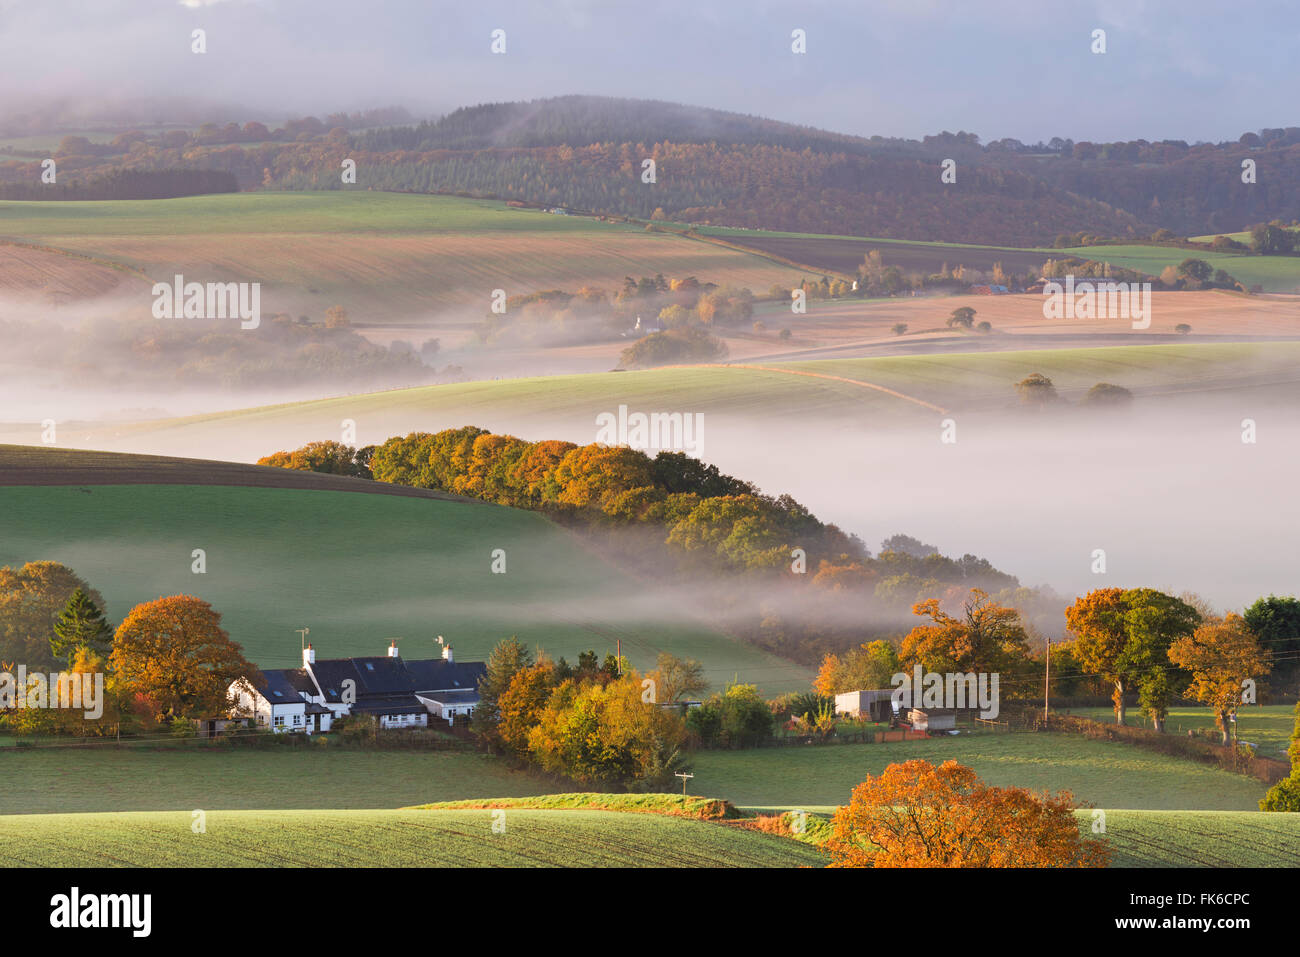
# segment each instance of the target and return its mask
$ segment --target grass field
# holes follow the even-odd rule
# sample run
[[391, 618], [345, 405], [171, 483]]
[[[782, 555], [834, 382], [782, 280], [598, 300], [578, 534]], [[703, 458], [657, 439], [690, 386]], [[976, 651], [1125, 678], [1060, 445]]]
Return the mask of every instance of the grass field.
[[[1239, 741], [1255, 744], [1260, 756], [1288, 761], [1287, 750], [1296, 719], [1294, 705], [1262, 705], [1255, 707], [1245, 707], [1238, 713], [1237, 736]], [[1193, 729], [1215, 730], [1214, 715], [1207, 707], [1178, 707], [1170, 709], [1167, 720], [1167, 732], [1177, 734]], [[1114, 713], [1109, 707], [1070, 709], [1068, 713], [1107, 723], [1114, 723]], [[1149, 718], [1131, 709], [1126, 712], [1126, 725], [1151, 728]]]
[[96, 746], [89, 748], [0, 748], [7, 784], [0, 792], [0, 814], [216, 810], [381, 809], [472, 798], [483, 795], [503, 797], [534, 795], [568, 790], [522, 772], [512, 771], [498, 759], [475, 753], [451, 751], [373, 751], [324, 747], [227, 750], [193, 746], [158, 750], [127, 747]]
[[695, 756], [693, 786], [743, 807], [816, 810], [825, 811], [847, 802], [853, 787], [891, 763], [919, 757], [937, 764], [950, 758], [973, 768], [989, 784], [1043, 790], [1071, 790], [1078, 801], [1104, 808], [1253, 811], [1267, 789], [1261, 782], [1182, 759], [1143, 751], [1121, 743], [1093, 741], [1075, 736], [1027, 734], [990, 734], [883, 744], [698, 752]]
[[1216, 269], [1224, 269], [1248, 288], [1259, 284], [1266, 292], [1300, 293], [1300, 257], [1280, 256], [1260, 256], [1142, 245], [1108, 245], [1089, 247], [1078, 247], [1054, 251], [1054, 257], [1069, 256], [1108, 262], [1112, 265], [1135, 269], [1151, 275], [1158, 275], [1165, 267], [1177, 264], [1188, 258], [1202, 259]]
[[[1300, 868], [1300, 815], [1279, 813], [1155, 811], [1107, 810], [1105, 818], [1105, 837], [1112, 850], [1112, 867], [1281, 867]], [[1090, 823], [1090, 814], [1084, 813], [1079, 816]]]
[[727, 826], [658, 815], [576, 810], [508, 810], [503, 833], [494, 833], [491, 811], [382, 810], [378, 811], [235, 811], [207, 813], [203, 833], [193, 833], [191, 812], [0, 817], [0, 866], [174, 866], [197, 867], [235, 866], [500, 867], [784, 867], [821, 865], [825, 860], [817, 850], [789, 839]]
[[[1259, 285], [1267, 292], [1300, 293], [1300, 257], [1269, 257], [1141, 244], [1090, 246], [1059, 249], [1002, 247], [752, 230], [723, 227], [702, 227], [699, 232], [825, 268], [852, 272], [868, 250], [879, 249], [885, 265], [897, 265], [909, 271], [936, 272], [944, 264], [988, 270], [994, 262], [1000, 262], [1009, 270], [1031, 270], [1040, 267], [1044, 261], [1069, 256], [1100, 261], [1158, 276], [1165, 267], [1178, 264], [1187, 258], [1198, 258], [1225, 270], [1248, 287]], [[1226, 234], [1241, 242], [1249, 242], [1248, 232]], [[1214, 236], [1195, 237], [1208, 243]]]
[[[99, 746], [86, 749], [46, 748], [0, 750], [9, 782], [0, 794], [0, 814], [215, 809], [389, 808], [446, 801], [514, 797], [567, 791], [478, 754], [455, 752], [377, 752], [325, 747], [268, 750], [200, 748], [153, 750]], [[1254, 811], [1266, 788], [1254, 779], [1120, 744], [1060, 735], [990, 735], [866, 745], [798, 746], [738, 751], [700, 751], [690, 755], [695, 775], [690, 789], [745, 807], [829, 811], [848, 800], [853, 787], [891, 763], [919, 757], [937, 764], [951, 758], [971, 767], [990, 784], [1073, 791], [1077, 800], [1103, 808]], [[308, 779], [318, 787], [299, 786]]]
[[[308, 627], [320, 657], [383, 654], [394, 637], [407, 658], [437, 656], [436, 634], [445, 636], [464, 660], [482, 660], [499, 639], [511, 635], [571, 661], [586, 648], [613, 653], [617, 637], [634, 665], [645, 669], [662, 649], [702, 660], [709, 680], [719, 687], [735, 674], [773, 693], [806, 688], [811, 672], [716, 633], [656, 601], [644, 583], [611, 567], [567, 532], [535, 513], [478, 504], [348, 492], [190, 485], [89, 485], [56, 487], [0, 486], [0, 565], [50, 558], [73, 568], [106, 596], [109, 617], [118, 622], [136, 603], [171, 594], [197, 594], [223, 614], [223, 625], [254, 661], [268, 667], [294, 667], [300, 661], [298, 628]], [[492, 551], [506, 550], [506, 574], [492, 574]], [[192, 550], [206, 551], [206, 573], [192, 572]]]
[[[766, 290], [772, 283], [797, 281], [798, 271], [760, 256], [635, 226], [506, 207], [504, 203], [451, 197], [359, 191], [244, 193], [150, 201], [44, 203], [0, 202], [0, 238], [42, 244], [129, 265], [158, 280], [180, 272], [200, 281], [255, 281], [263, 283], [263, 310], [320, 315], [333, 304], [345, 305], [356, 323], [427, 325], [436, 314], [449, 314], [452, 324], [476, 323], [486, 315], [493, 289], [504, 288], [509, 295], [556, 288], [572, 291], [588, 283], [614, 291], [626, 275], [695, 276], [702, 280]], [[138, 295], [147, 307], [149, 287], [140, 281]]]
[[[484, 867], [788, 867], [824, 865], [828, 858], [807, 844], [738, 827], [666, 816], [605, 811], [508, 809], [496, 819], [489, 810], [247, 811], [205, 811], [200, 832], [191, 811], [0, 816], [0, 864], [6, 867], [247, 866]], [[1104, 838], [1112, 850], [1112, 867], [1300, 867], [1300, 817], [1233, 812], [1107, 811]], [[1092, 815], [1083, 812], [1080, 825], [1089, 829]]]

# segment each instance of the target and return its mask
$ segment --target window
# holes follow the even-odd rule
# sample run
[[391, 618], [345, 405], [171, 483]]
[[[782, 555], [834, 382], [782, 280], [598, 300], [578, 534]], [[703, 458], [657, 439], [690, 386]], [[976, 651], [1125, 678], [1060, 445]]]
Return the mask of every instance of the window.
[[295, 714], [293, 717], [293, 722], [295, 726], [302, 724], [302, 716]]
[[284, 727], [284, 717], [281, 715], [276, 715], [273, 719], [273, 725], [276, 727]]

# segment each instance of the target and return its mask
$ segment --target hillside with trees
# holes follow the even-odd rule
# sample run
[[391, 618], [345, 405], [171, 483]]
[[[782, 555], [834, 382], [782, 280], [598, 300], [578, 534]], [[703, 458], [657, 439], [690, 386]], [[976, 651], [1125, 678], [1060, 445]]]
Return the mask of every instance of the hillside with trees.
[[[656, 101], [568, 96], [536, 101], [476, 105], [418, 125], [382, 126], [405, 115], [393, 110], [299, 118], [273, 129], [260, 122], [201, 123], [196, 129], [128, 130], [101, 144], [78, 135], [64, 137], [54, 155], [61, 171], [82, 183], [103, 181], [123, 170], [154, 174], [185, 169], [231, 174], [241, 188], [316, 189], [362, 188], [429, 193], [457, 193], [602, 214], [752, 228], [918, 240], [1041, 246], [1080, 232], [1094, 239], [1144, 239], [1163, 228], [1172, 237], [1233, 232], [1268, 223], [1289, 224], [1300, 218], [1300, 128], [1265, 128], [1230, 141], [1192, 144], [1179, 140], [1094, 143], [1059, 137], [1029, 145], [1009, 138], [982, 144], [976, 133], [947, 131], [917, 140], [850, 136], [757, 117]], [[8, 147], [0, 182], [37, 198], [60, 198], [58, 191], [38, 189], [44, 151]], [[356, 185], [344, 183], [339, 171], [345, 158], [357, 164]], [[956, 182], [940, 182], [940, 164], [955, 161]], [[1259, 171], [1255, 182], [1243, 183], [1241, 170], [1248, 159]], [[643, 162], [655, 160], [654, 181], [643, 182]]]

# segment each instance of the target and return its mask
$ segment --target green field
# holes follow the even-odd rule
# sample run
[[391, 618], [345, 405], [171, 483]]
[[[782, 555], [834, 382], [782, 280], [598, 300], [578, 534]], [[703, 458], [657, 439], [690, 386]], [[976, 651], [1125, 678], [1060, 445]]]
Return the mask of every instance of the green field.
[[[283, 867], [450, 867], [777, 867], [822, 866], [828, 858], [807, 844], [738, 827], [666, 816], [608, 811], [508, 809], [496, 819], [489, 810], [249, 811], [205, 811], [200, 832], [194, 811], [0, 816], [0, 865], [7, 867]], [[1300, 817], [1232, 812], [1107, 811], [1103, 836], [1111, 849], [1113, 867], [1300, 867]], [[1081, 825], [1090, 831], [1091, 813], [1080, 813]]]
[[343, 190], [322, 192], [279, 192], [237, 193], [142, 201], [0, 202], [0, 233], [6, 236], [44, 239], [59, 236], [119, 236], [123, 237], [280, 234], [284, 233], [462, 235], [504, 231], [555, 234], [622, 232], [641, 232], [637, 226], [606, 224], [586, 217], [549, 215], [536, 211], [508, 207], [502, 202], [454, 197]]
[[826, 811], [847, 802], [853, 788], [868, 774], [876, 774], [889, 764], [918, 757], [936, 764], [951, 759], [971, 767], [989, 784], [1043, 790], [1072, 790], [1076, 800], [1102, 808], [1254, 811], [1267, 788], [1256, 780], [1178, 758], [1145, 751], [1120, 743], [1095, 741], [1076, 736], [1028, 734], [986, 734], [883, 744], [769, 748], [755, 750], [698, 752], [694, 757], [694, 786], [702, 793], [718, 795], [741, 807], [815, 810]]
[[470, 867], [785, 867], [821, 865], [825, 858], [815, 849], [789, 839], [723, 825], [648, 814], [569, 810], [510, 810], [504, 813], [505, 832], [495, 834], [490, 811], [383, 810], [379, 811], [232, 811], [207, 813], [202, 834], [193, 832], [191, 812], [0, 817], [0, 866], [138, 866], [237, 867], [263, 866]]
[[1143, 245], [1105, 245], [1048, 251], [1052, 257], [1072, 256], [1106, 262], [1157, 276], [1165, 267], [1178, 264], [1188, 258], [1202, 259], [1216, 269], [1224, 269], [1248, 288], [1259, 284], [1265, 292], [1300, 293], [1300, 257], [1284, 256], [1261, 256]]
[[[384, 654], [393, 637], [407, 658], [437, 656], [436, 635], [446, 636], [462, 660], [482, 660], [498, 640], [510, 635], [573, 661], [582, 649], [613, 653], [617, 638], [635, 666], [646, 669], [663, 650], [702, 660], [709, 680], [719, 688], [736, 674], [772, 693], [806, 689], [812, 672], [721, 635], [654, 599], [640, 580], [615, 569], [571, 534], [535, 513], [486, 505], [348, 492], [188, 485], [122, 485], [112, 486], [0, 487], [0, 566], [47, 558], [69, 565], [105, 595], [111, 620], [120, 621], [135, 604], [165, 595], [194, 594], [223, 614], [223, 625], [254, 661], [266, 667], [295, 667], [300, 660], [298, 628], [308, 627], [319, 657]], [[505, 549], [506, 574], [491, 573], [493, 549]], [[192, 573], [192, 550], [206, 551], [206, 573]]]
[[[1112, 850], [1112, 867], [1289, 867], [1300, 867], [1300, 815], [1277, 813], [1154, 811], [1115, 810], [1106, 812], [1104, 836]], [[1090, 827], [1091, 814], [1080, 813], [1086, 827]]]
[[[1260, 756], [1286, 761], [1290, 738], [1296, 722], [1294, 705], [1262, 705], [1244, 708], [1238, 713], [1237, 736], [1239, 741], [1255, 744]], [[1214, 715], [1207, 707], [1188, 706], [1169, 709], [1166, 729], [1168, 733], [1179, 734], [1191, 729], [1215, 730]], [[1069, 709], [1067, 713], [1107, 723], [1114, 723], [1114, 713], [1109, 707]], [[1126, 725], [1151, 728], [1150, 719], [1130, 708], [1126, 714]]]
[[[0, 749], [8, 784], [0, 793], [0, 814], [211, 809], [387, 808], [445, 801], [522, 796], [571, 790], [509, 769], [501, 762], [471, 753], [364, 751], [333, 747], [253, 749], [189, 748], [157, 751], [107, 746], [81, 748]], [[918, 757], [936, 763], [952, 758], [971, 767], [990, 784], [1073, 791], [1077, 800], [1103, 808], [1254, 811], [1267, 788], [1250, 778], [1122, 744], [1062, 735], [986, 734], [945, 739], [863, 745], [797, 746], [737, 751], [693, 752], [692, 793], [707, 794], [743, 807], [828, 811], [848, 800], [853, 787], [891, 763]], [[303, 780], [315, 781], [319, 787], [300, 787]]]
[[[816, 239], [840, 239], [873, 243], [886, 253], [891, 249], [951, 249], [956, 257], [962, 248], [1005, 249], [1009, 252], [1031, 252], [1042, 255], [1044, 261], [1068, 256], [1104, 262], [1158, 276], [1166, 266], [1176, 266], [1187, 258], [1199, 258], [1209, 263], [1216, 269], [1222, 268], [1248, 287], [1259, 285], [1266, 292], [1300, 293], [1300, 257], [1276, 256], [1265, 257], [1239, 253], [1226, 253], [1137, 243], [1063, 248], [1030, 248], [993, 246], [971, 246], [967, 244], [840, 236], [825, 234], [749, 230], [727, 227], [697, 227], [700, 234], [719, 237], [743, 245], [748, 237]], [[1240, 242], [1250, 243], [1250, 234], [1243, 232], [1224, 234]], [[1192, 238], [1208, 244], [1215, 235]], [[688, 229], [690, 224], [674, 224], [675, 228]]]
[[151, 750], [107, 745], [76, 749], [52, 747], [28, 749], [0, 748], [0, 762], [7, 784], [0, 792], [0, 815], [43, 813], [218, 810], [382, 809], [490, 795], [501, 797], [534, 795], [569, 790], [525, 773], [510, 770], [504, 762], [481, 754], [455, 751], [395, 751], [342, 749], [337, 747], [240, 749], [197, 747]]

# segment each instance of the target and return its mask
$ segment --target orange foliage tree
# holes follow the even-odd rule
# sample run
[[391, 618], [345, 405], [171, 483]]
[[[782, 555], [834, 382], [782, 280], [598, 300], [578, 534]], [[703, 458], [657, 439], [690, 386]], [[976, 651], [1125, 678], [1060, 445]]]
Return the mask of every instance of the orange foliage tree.
[[1027, 636], [1016, 609], [998, 605], [981, 589], [971, 589], [969, 598], [964, 604], [961, 619], [942, 611], [939, 599], [929, 599], [913, 606], [913, 614], [930, 617], [932, 624], [917, 626], [904, 638], [899, 656], [905, 664], [920, 664], [927, 670], [937, 672], [1008, 672], [1023, 666], [1028, 658]]
[[889, 765], [879, 776], [869, 777], [853, 791], [850, 804], [837, 810], [832, 822], [832, 836], [824, 846], [836, 867], [1104, 867], [1109, 863], [1110, 849], [1100, 840], [1084, 838], [1074, 814], [1075, 805], [1070, 792], [1037, 795], [1025, 789], [992, 787], [982, 782], [972, 769], [950, 760], [936, 768], [924, 759]]
[[1195, 699], [1212, 708], [1225, 746], [1229, 743], [1229, 717], [1235, 714], [1242, 703], [1244, 682], [1249, 679], [1258, 681], [1272, 670], [1270, 661], [1240, 615], [1230, 612], [1222, 618], [1203, 622], [1192, 634], [1179, 637], [1168, 648], [1168, 657], [1173, 663], [1190, 671], [1193, 677], [1189, 691]]
[[110, 663], [122, 692], [152, 702], [154, 717], [160, 720], [178, 717], [208, 717], [226, 713], [229, 707], [228, 687], [236, 678], [247, 677], [256, 685], [264, 682], [259, 670], [243, 656], [241, 647], [220, 627], [220, 614], [196, 597], [180, 595], [161, 598], [141, 604], [132, 609], [115, 634]]

